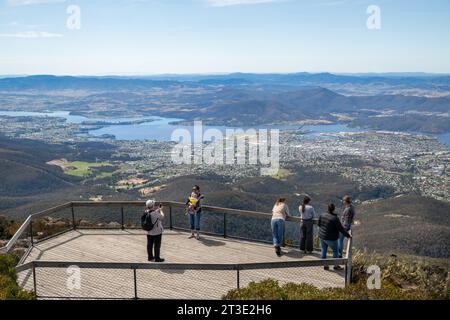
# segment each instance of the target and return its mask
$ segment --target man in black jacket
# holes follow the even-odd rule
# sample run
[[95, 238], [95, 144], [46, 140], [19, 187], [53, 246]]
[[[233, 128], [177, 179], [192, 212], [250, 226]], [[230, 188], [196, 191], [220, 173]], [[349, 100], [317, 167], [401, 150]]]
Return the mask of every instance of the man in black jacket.
[[[318, 224], [319, 228], [319, 234], [321, 249], [321, 258], [326, 259], [328, 247], [331, 247], [333, 252], [333, 258], [339, 258], [339, 249], [338, 244], [339, 234], [342, 233], [346, 237], [351, 238], [351, 235], [345, 230], [340, 221], [338, 216], [334, 213], [335, 209], [335, 205], [331, 203], [328, 207], [328, 212], [320, 216]], [[343, 268], [339, 266], [335, 266], [333, 270], [340, 270]], [[323, 269], [327, 270], [330, 268], [326, 265]]]

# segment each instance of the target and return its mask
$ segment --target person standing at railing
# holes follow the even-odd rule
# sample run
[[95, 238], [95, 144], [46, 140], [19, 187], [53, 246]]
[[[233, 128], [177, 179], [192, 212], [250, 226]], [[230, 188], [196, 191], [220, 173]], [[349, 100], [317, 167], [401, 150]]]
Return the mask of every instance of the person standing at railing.
[[313, 240], [314, 224], [315, 212], [314, 207], [310, 205], [311, 199], [309, 196], [305, 196], [302, 203], [299, 208], [301, 219], [302, 219], [301, 223], [300, 250], [305, 253], [311, 254], [313, 251]]
[[285, 198], [279, 198], [275, 204], [272, 211], [272, 217], [271, 224], [273, 239], [273, 243], [277, 256], [281, 257], [281, 245], [283, 242], [285, 225], [285, 221], [289, 213], [289, 209]]
[[[344, 206], [344, 208], [341, 217], [341, 223], [346, 232], [350, 232], [354, 221], [355, 214], [355, 210], [351, 200], [350, 196], [347, 195], [342, 198], [342, 202]], [[344, 241], [345, 235], [342, 233], [340, 233], [338, 246], [339, 244], [339, 256], [341, 257], [343, 256], [344, 246]]]
[[163, 262], [166, 260], [160, 257], [160, 253], [162, 238], [162, 234], [164, 230], [162, 220], [164, 220], [164, 214], [162, 206], [156, 207], [155, 200], [148, 200], [146, 203], [146, 209], [144, 215], [146, 215], [150, 225], [146, 228], [147, 232], [147, 245], [148, 261]]
[[[319, 234], [321, 250], [321, 258], [326, 260], [328, 248], [329, 246], [333, 252], [333, 258], [339, 258], [338, 244], [339, 234], [342, 233], [346, 237], [351, 238], [351, 236], [344, 228], [339, 220], [339, 218], [335, 212], [335, 205], [331, 203], [328, 206], [328, 211], [324, 214], [319, 217], [318, 225], [319, 227]], [[335, 265], [333, 270], [343, 270], [339, 265]], [[329, 266], [324, 266], [324, 270], [329, 270]]]
[[195, 237], [198, 241], [200, 238], [200, 232], [201, 210], [202, 212], [201, 202], [204, 197], [200, 192], [200, 187], [196, 184], [192, 189], [191, 195], [188, 198], [186, 202], [186, 213], [189, 217], [189, 220], [191, 232], [189, 239], [193, 238]]

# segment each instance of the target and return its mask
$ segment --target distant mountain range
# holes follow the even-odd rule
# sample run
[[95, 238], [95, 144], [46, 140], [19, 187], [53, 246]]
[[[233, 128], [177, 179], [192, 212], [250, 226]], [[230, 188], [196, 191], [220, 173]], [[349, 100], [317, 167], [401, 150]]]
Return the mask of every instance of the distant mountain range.
[[159, 85], [169, 85], [178, 82], [196, 82], [200, 84], [265, 84], [288, 85], [305, 85], [320, 86], [326, 84], [372, 84], [403, 85], [446, 86], [449, 90], [450, 82], [450, 75], [443, 74], [409, 73], [367, 74], [347, 75], [349, 74], [313, 73], [302, 72], [287, 74], [267, 74], [235, 73], [219, 75], [166, 75], [144, 76], [114, 76], [100, 77], [88, 76], [82, 77], [45, 75], [27, 76], [0, 77], [0, 90], [7, 90], [34, 89], [39, 88], [44, 89], [79, 88], [83, 87], [92, 89], [99, 88], [108, 89], [116, 86], [135, 87], [141, 87]]
[[[380, 129], [406, 131], [420, 131], [430, 133], [450, 132], [450, 75], [420, 74], [338, 75], [327, 73], [261, 74], [235, 73], [223, 75], [176, 75], [137, 77], [75, 77], [67, 76], [59, 77], [47, 75], [8, 78], [0, 79], [0, 93], [32, 91], [44, 94], [46, 91], [75, 90], [92, 91], [92, 99], [96, 99], [111, 106], [110, 113], [114, 112], [115, 105], [128, 106], [137, 112], [171, 116], [188, 120], [200, 119], [212, 124], [237, 125], [256, 125], [309, 120], [325, 120], [335, 122], [343, 122], [341, 115], [345, 114], [346, 122], [352, 125]], [[156, 88], [161, 91], [160, 98], [145, 95]], [[90, 100], [78, 100], [86, 110]], [[340, 91], [357, 93], [354, 95], [344, 94]], [[64, 110], [77, 111], [81, 109], [66, 108]], [[129, 94], [139, 93], [134, 98]], [[421, 91], [428, 94], [421, 96]], [[71, 106], [77, 103], [73, 100]], [[153, 106], [150, 112], [149, 105]], [[403, 94], [411, 92], [416, 94]]]
[[175, 81], [139, 79], [119, 78], [87, 77], [57, 76], [47, 75], [38, 75], [36, 76], [6, 78], [0, 79], [0, 90], [10, 91], [11, 90], [59, 90], [68, 89], [75, 90], [79, 89], [98, 90], [132, 89], [134, 90], [141, 89], [148, 87], [172, 85]]
[[[323, 88], [316, 88], [304, 88], [283, 92], [269, 92], [261, 93], [257, 91], [244, 89], [223, 90], [216, 95], [217, 102], [212, 106], [187, 115], [196, 118], [207, 119], [214, 124], [231, 124], [235, 125], [260, 124], [295, 121], [310, 119], [321, 119], [337, 122], [336, 114], [344, 114], [353, 118], [352, 125], [359, 126], [368, 126], [372, 123], [376, 124], [377, 129], [397, 130], [390, 119], [394, 116], [396, 120], [407, 119], [412, 128], [401, 127], [401, 130], [421, 131], [433, 133], [450, 131], [450, 117], [441, 117], [434, 115], [447, 113], [450, 109], [450, 97], [443, 97], [433, 98], [397, 95], [360, 96], [348, 97]], [[405, 114], [408, 112], [415, 112], [416, 114]], [[388, 114], [381, 114], [390, 110]], [[435, 124], [430, 126], [430, 121]]]

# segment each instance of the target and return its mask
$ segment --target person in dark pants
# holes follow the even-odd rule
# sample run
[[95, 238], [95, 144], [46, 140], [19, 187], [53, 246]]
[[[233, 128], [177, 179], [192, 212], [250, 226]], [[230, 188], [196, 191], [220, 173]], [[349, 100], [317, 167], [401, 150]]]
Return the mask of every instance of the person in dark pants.
[[[319, 228], [319, 234], [321, 249], [321, 258], [326, 259], [329, 246], [333, 252], [333, 258], [339, 258], [338, 244], [339, 234], [342, 233], [346, 237], [351, 238], [351, 236], [344, 228], [339, 220], [338, 216], [335, 213], [335, 204], [328, 204], [328, 212], [320, 216], [318, 224]], [[333, 270], [342, 270], [342, 267], [335, 265]], [[329, 270], [329, 266], [324, 266], [324, 270]]]
[[161, 206], [157, 208], [154, 200], [148, 200], [146, 204], [146, 213], [150, 214], [153, 226], [152, 230], [147, 231], [147, 245], [148, 261], [162, 262], [166, 261], [160, 255], [161, 244], [162, 240], [163, 226], [162, 220], [164, 219], [164, 214], [163, 209]]
[[[341, 223], [345, 230], [345, 231], [350, 232], [353, 224], [354, 222], [355, 214], [355, 210], [351, 200], [350, 196], [347, 195], [342, 198], [342, 202], [344, 206], [344, 208], [341, 217]], [[338, 247], [339, 251], [339, 255], [342, 259], [344, 248], [344, 240], [345, 236], [342, 232], [339, 237]]]
[[311, 254], [313, 251], [313, 231], [315, 212], [314, 208], [309, 204], [311, 200], [309, 196], [305, 196], [302, 205], [300, 205], [299, 209], [302, 221], [301, 224], [300, 250], [305, 253]]

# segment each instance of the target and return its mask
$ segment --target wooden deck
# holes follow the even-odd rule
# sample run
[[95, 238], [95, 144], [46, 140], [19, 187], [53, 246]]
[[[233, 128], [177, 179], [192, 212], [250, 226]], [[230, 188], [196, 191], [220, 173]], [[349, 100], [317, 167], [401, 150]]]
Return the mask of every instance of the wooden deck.
[[[145, 232], [137, 230], [78, 230], [69, 232], [54, 238], [39, 243], [34, 247], [25, 261], [25, 263], [37, 260], [47, 261], [84, 262], [122, 262], [147, 263]], [[168, 263], [228, 264], [233, 263], [254, 263], [284, 261], [294, 261], [302, 259], [319, 259], [318, 255], [304, 255], [295, 249], [285, 249], [282, 258], [276, 256], [271, 245], [207, 236], [203, 236], [201, 240], [188, 239], [188, 233], [175, 231], [166, 231], [163, 236], [162, 255]], [[212, 270], [137, 270], [137, 289], [139, 298], [162, 299], [168, 298], [183, 299], [218, 299], [229, 290], [236, 288], [237, 278], [236, 271]], [[81, 288], [71, 286], [71, 277], [65, 268], [36, 268], [37, 292], [38, 297], [67, 298], [134, 298], [133, 269], [80, 269]], [[249, 282], [273, 278], [281, 283], [292, 282], [303, 282], [313, 284], [319, 287], [344, 287], [344, 272], [326, 271], [321, 267], [240, 270], [240, 286], [246, 286]], [[27, 289], [33, 290], [33, 274], [30, 270], [18, 273], [18, 281], [21, 286]]]

